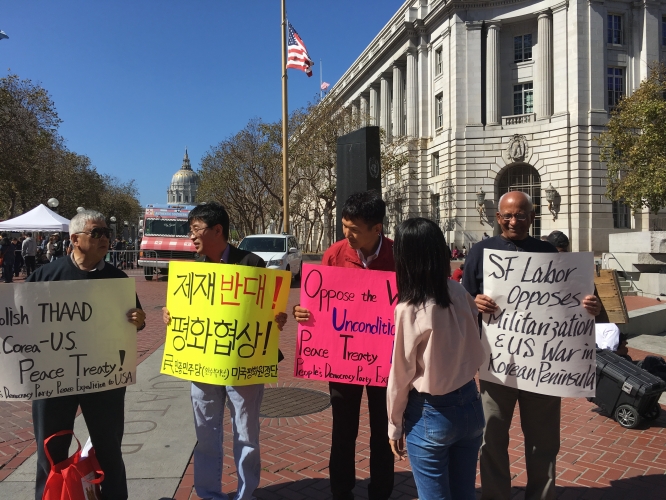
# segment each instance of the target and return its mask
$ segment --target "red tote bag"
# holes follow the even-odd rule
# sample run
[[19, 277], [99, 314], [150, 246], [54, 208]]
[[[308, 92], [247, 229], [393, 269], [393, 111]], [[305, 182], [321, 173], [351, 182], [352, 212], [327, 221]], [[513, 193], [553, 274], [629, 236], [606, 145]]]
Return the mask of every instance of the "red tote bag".
[[[101, 500], [100, 485], [104, 478], [104, 474], [101, 469], [95, 455], [94, 448], [90, 449], [87, 457], [81, 458], [81, 444], [72, 431], [58, 431], [44, 441], [44, 450], [51, 466], [51, 470], [47, 479], [43, 496], [43, 500]], [[48, 443], [52, 438], [70, 434], [77, 440], [78, 449], [72, 456], [55, 465], [48, 450]]]

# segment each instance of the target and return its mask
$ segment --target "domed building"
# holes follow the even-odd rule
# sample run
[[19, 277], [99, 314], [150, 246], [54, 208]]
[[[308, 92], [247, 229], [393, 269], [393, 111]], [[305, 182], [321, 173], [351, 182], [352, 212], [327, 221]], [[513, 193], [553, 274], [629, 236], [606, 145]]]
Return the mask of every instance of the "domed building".
[[173, 175], [171, 184], [167, 192], [168, 196], [167, 203], [194, 203], [199, 183], [199, 176], [192, 169], [186, 148], [181, 168]]

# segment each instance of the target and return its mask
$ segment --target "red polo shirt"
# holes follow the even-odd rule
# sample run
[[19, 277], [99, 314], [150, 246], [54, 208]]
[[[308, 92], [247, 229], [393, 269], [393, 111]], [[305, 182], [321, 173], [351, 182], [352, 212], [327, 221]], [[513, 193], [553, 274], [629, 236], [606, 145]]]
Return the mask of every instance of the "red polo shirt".
[[[335, 243], [325, 251], [322, 261], [322, 265], [350, 268], [365, 269], [363, 263], [359, 257], [357, 251], [350, 247], [347, 240], [343, 239]], [[393, 254], [393, 241], [381, 234], [382, 241], [380, 250], [378, 256], [368, 264], [368, 269], [386, 271], [395, 271], [395, 266]]]

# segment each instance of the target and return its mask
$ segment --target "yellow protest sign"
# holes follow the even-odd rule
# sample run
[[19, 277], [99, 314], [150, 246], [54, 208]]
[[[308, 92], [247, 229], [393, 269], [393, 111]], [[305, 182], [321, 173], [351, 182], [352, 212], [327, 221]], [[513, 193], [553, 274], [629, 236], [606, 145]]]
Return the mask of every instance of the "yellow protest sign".
[[275, 314], [286, 311], [291, 279], [291, 272], [254, 267], [212, 263], [170, 262], [167, 305], [171, 318], [167, 331], [161, 373], [188, 380], [220, 385], [246, 385], [277, 382], [279, 331], [275, 322]]

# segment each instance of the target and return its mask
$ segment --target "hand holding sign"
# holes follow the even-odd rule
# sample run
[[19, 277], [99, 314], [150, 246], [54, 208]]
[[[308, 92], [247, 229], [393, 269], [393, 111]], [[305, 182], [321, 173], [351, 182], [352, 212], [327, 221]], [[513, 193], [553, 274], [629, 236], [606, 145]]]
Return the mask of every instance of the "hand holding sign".
[[167, 294], [167, 307], [163, 309], [163, 319], [168, 326], [161, 372], [188, 380], [221, 385], [248, 385], [277, 381], [277, 365], [280, 324], [286, 320], [285, 308], [288, 298], [290, 273], [262, 268], [224, 264], [177, 262], [170, 265], [170, 279]]
[[137, 322], [141, 316], [133, 313], [136, 302], [134, 279], [106, 279], [101, 280], [61, 281], [22, 284], [0, 289], [0, 301], [3, 305], [4, 316], [0, 316], [0, 332], [0, 399], [31, 400], [83, 393], [103, 391], [136, 383], [136, 329], [132, 319], [136, 316]]
[[304, 265], [301, 295], [301, 306], [295, 307], [293, 312], [299, 323], [294, 375], [301, 378], [327, 380], [354, 384], [386, 386], [390, 369], [395, 327], [393, 322], [397, 293], [395, 273], [324, 266]]
[[479, 371], [481, 379], [541, 394], [567, 397], [594, 396], [596, 367], [595, 356], [594, 317], [586, 310], [594, 308], [588, 296], [593, 292], [593, 258], [591, 253], [540, 253], [510, 252], [484, 249], [484, 291], [498, 306], [494, 312], [483, 314], [483, 338], [488, 358]]

